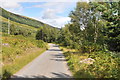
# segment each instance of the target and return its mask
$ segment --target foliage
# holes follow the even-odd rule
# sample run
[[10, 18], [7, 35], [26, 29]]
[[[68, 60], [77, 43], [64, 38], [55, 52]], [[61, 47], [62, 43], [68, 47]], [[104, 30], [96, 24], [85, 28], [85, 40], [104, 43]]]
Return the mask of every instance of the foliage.
[[78, 2], [76, 7], [75, 10], [70, 13], [71, 22], [69, 24], [65, 25], [65, 27], [61, 29], [59, 39], [59, 43], [61, 43], [65, 46], [72, 48], [76, 48], [77, 49], [82, 50], [82, 52], [91, 52], [90, 48], [92, 48], [92, 51], [96, 51], [96, 46], [99, 46], [99, 50], [107, 49], [113, 51], [119, 52], [120, 48], [120, 32], [119, 21], [118, 8], [119, 6], [117, 2], [110, 3], [100, 2], [102, 3], [92, 2], [88, 3], [84, 2]]
[[[22, 35], [26, 37], [28, 37], [33, 36], [33, 38], [36, 33], [36, 30], [35, 30], [31, 28], [27, 28], [25, 25], [25, 28], [23, 24], [22, 26], [22, 28], [20, 24], [14, 24], [13, 22], [11, 23], [10, 24], [10, 34], [13, 35]], [[2, 32], [7, 33], [8, 33], [8, 22], [6, 22], [2, 21]]]
[[58, 36], [59, 30], [55, 28], [48, 27], [44, 26], [45, 27], [39, 27], [41, 28], [37, 31], [36, 38], [38, 40], [42, 40], [46, 42], [56, 42], [58, 38]]
[[[70, 69], [73, 73], [75, 78], [120, 78], [119, 75], [120, 71], [119, 70], [119, 61], [120, 59], [118, 51], [119, 53], [120, 51], [120, 36], [119, 17], [119, 4], [120, 2], [91, 2], [87, 3], [83, 2], [78, 2], [76, 7], [74, 11], [71, 11], [70, 15], [68, 16], [71, 18], [71, 22], [70, 23], [65, 25], [65, 27], [60, 30], [59, 43], [62, 43], [62, 45], [67, 47], [68, 48], [76, 49], [78, 51], [76, 52], [71, 52], [69, 51], [64, 53], [65, 56], [68, 61], [68, 64]], [[86, 64], [82, 63], [81, 65], [80, 61], [88, 58], [92, 58], [96, 61], [92, 64]]]
[[43, 42], [45, 41], [39, 40], [37, 42], [37, 47], [42, 48], [47, 48], [46, 44], [47, 46], [47, 43]]
[[[36, 51], [37, 52], [32, 52], [28, 54], [27, 53], [23, 55], [19, 56], [19, 58], [15, 58], [15, 59], [12, 63], [4, 65], [2, 70], [2, 74], [3, 74], [2, 80], [8, 80], [12, 75], [18, 71], [23, 67], [26, 65], [38, 56], [46, 50], [42, 48]], [[9, 62], [10, 62], [10, 61], [9, 60]]]
[[5, 75], [4, 78], [6, 75], [6, 78], [10, 76], [7, 73], [10, 73], [11, 75], [20, 69], [24, 66], [29, 62], [31, 61], [41, 53], [46, 50], [47, 46], [47, 44], [43, 41], [36, 40], [31, 37], [25, 37], [21, 35], [9, 35], [5, 33], [3, 33], [2, 42], [2, 58], [3, 64], [2, 68], [3, 72], [7, 71], [8, 72], [6, 73], [2, 73]]
[[118, 11], [120, 6], [120, 0], [119, 2], [107, 3], [106, 4], [105, 8], [107, 8], [103, 11], [102, 18], [105, 19], [107, 21], [107, 25], [106, 23], [107, 27], [105, 27], [105, 30], [104, 31], [107, 38], [106, 39], [106, 44], [108, 45], [108, 49], [112, 51], [118, 51], [119, 53], [120, 49], [120, 24], [119, 26], [120, 18], [119, 20], [120, 16], [120, 12]]
[[[67, 60], [67, 62], [69, 66], [69, 67], [73, 74], [75, 78], [119, 78], [119, 65], [120, 61], [119, 63], [120, 58], [116, 56], [119, 56], [119, 52], [118, 54], [111, 52], [98, 51], [90, 53], [91, 54], [86, 53], [84, 54], [78, 53], [74, 53], [70, 51], [69, 52], [65, 51], [64, 54]], [[88, 59], [86, 58], [91, 58], [95, 60], [96, 61], [92, 64], [90, 64], [80, 63], [81, 60]], [[65, 50], [63, 47], [63, 51]]]

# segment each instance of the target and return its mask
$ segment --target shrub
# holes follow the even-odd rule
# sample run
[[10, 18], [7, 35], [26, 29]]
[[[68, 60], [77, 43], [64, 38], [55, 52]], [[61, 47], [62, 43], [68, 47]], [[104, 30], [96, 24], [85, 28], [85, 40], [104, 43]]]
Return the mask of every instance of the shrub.
[[91, 74], [95, 74], [93, 75], [96, 76], [98, 78], [118, 78], [119, 77], [118, 73], [119, 75], [119, 68], [118, 70], [119, 65], [118, 67], [119, 62], [119, 58], [117, 57], [115, 57], [111, 56], [111, 53], [107, 53], [102, 51], [94, 53], [93, 53], [88, 56], [95, 59], [95, 63], [89, 66], [88, 66], [87, 70], [90, 71]]
[[85, 53], [89, 53], [102, 50], [102, 46], [94, 43], [87, 43], [83, 44], [79, 50], [81, 51], [79, 52]]
[[37, 43], [37, 47], [42, 48], [47, 48], [47, 44], [43, 41], [42, 40], [38, 40]]

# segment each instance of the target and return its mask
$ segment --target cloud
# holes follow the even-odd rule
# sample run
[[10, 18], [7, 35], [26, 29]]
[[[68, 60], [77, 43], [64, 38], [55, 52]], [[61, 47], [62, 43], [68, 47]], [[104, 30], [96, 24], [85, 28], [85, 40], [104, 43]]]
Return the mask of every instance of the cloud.
[[[23, 12], [23, 8], [19, 2], [19, 0], [10, 0], [12, 1], [4, 0], [0, 0], [0, 6], [5, 9], [9, 11], [17, 14], [21, 14]], [[24, 0], [20, 0], [22, 1]]]
[[64, 17], [64, 15], [57, 15], [63, 13], [64, 13], [67, 8], [69, 8], [72, 3], [60, 2], [61, 3], [55, 2], [49, 2], [45, 3], [37, 5], [33, 5], [32, 7], [38, 8], [42, 8], [43, 12], [42, 10], [42, 13], [40, 12], [42, 15], [41, 14], [38, 20], [43, 21], [41, 22], [47, 23], [55, 27], [57, 27], [61, 28], [62, 27], [70, 21], [70, 18], [68, 17]]
[[[30, 7], [33, 8], [33, 7], [36, 8], [43, 8], [41, 12], [40, 10], [40, 14], [43, 14], [39, 16], [39, 19], [38, 17], [34, 19], [36, 19], [46, 23], [56, 27], [60, 27], [59, 28], [64, 26], [64, 24], [67, 24], [70, 20], [70, 18], [68, 17], [63, 17], [61, 14], [61, 16], [57, 14], [63, 13], [65, 10], [67, 8], [72, 4], [70, 3], [61, 2], [57, 3], [59, 2], [54, 2], [56, 0], [54, 0], [51, 2], [47, 2], [43, 4], [38, 5], [34, 5]], [[26, 0], [11, 0], [11, 2], [9, 1], [4, 1], [2, 0], [3, 5], [1, 6], [4, 8], [9, 8], [6, 10], [8, 10], [15, 13], [20, 14], [21, 14], [23, 10], [23, 6], [19, 3], [24, 2], [28, 2], [26, 1], [30, 2], [33, 2], [38, 1], [40, 0], [34, 0], [36, 1], [28, 0], [30, 1]], [[47, 0], [49, 1], [51, 0]]]
[[46, 9], [50, 9], [54, 10], [54, 12], [58, 13], [62, 13], [66, 7], [69, 7], [67, 6], [71, 5], [71, 3], [61, 2], [45, 2], [47, 3], [36, 5], [31, 6], [33, 7]]
[[10, 3], [6, 2], [2, 2], [2, 5], [0, 5], [4, 8], [16, 8], [20, 7], [20, 4], [19, 4], [15, 2], [8, 2]]
[[73, 3], [69, 3], [63, 2], [65, 3], [61, 2], [63, 3], [53, 2], [50, 2], [46, 3], [38, 5], [35, 5], [32, 7], [43, 8], [42, 17], [41, 15], [40, 20], [53, 26], [61, 28], [62, 27], [70, 21], [70, 18], [68, 17], [62, 17], [65, 15], [57, 15], [63, 13], [64, 13], [64, 12], [68, 7], [69, 9], [69, 6]]
[[34, 18], [36, 19], [48, 24], [52, 26], [57, 27], [59, 28], [64, 27], [65, 24], [69, 23], [71, 19], [68, 17], [62, 17], [61, 15], [61, 17], [54, 19], [42, 19], [40, 16], [39, 20], [38, 18]]
[[55, 19], [56, 23], [52, 22], [56, 25], [53, 25], [58, 27], [60, 28], [65, 26], [64, 25], [68, 23], [68, 21], [69, 23], [71, 19], [68, 17], [61, 17], [57, 19]]
[[10, 1], [6, 0], [0, 0], [0, 2], [74, 2], [83, 1], [87, 1], [85, 0], [8, 0]]
[[56, 10], [54, 9], [48, 9], [50, 8], [46, 9], [43, 13], [43, 14], [42, 18], [45, 19], [51, 19], [58, 18], [58, 16], [56, 14]]

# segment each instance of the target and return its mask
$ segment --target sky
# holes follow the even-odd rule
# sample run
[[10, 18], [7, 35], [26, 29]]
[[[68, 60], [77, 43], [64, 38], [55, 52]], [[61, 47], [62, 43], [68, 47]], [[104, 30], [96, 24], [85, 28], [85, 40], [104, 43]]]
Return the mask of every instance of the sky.
[[[73, 11], [76, 6], [76, 2], [81, 1], [79, 2], [83, 2], [96, 1], [96, 0], [0, 0], [0, 6], [5, 9], [11, 12], [21, 15], [26, 16], [32, 18], [33, 18], [40, 21], [48, 24], [52, 26], [60, 28], [65, 26], [64, 25], [70, 22], [70, 17], [68, 17], [71, 11]], [[97, 0], [99, 1], [105, 1], [103, 0]], [[117, 0], [112, 0], [115, 1]]]
[[11, 12], [21, 15], [36, 19], [43, 22], [55, 27], [61, 28], [62, 27], [69, 22], [70, 22], [70, 17], [68, 17], [71, 11], [75, 9], [74, 8], [76, 7], [76, 2], [75, 0], [71, 1], [73, 0], [69, 1], [71, 0], [62, 0], [64, 1], [60, 0], [33, 0], [35, 1], [31, 0], [8, 0], [10, 1], [6, 0], [0, 0], [0, 6], [5, 9]]

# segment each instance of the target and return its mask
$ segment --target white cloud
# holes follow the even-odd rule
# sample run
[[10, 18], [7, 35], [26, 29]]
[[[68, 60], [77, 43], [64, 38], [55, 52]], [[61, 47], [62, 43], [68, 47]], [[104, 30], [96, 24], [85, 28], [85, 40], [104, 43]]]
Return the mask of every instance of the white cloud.
[[56, 14], [56, 10], [54, 9], [48, 9], [50, 8], [46, 9], [43, 13], [43, 14], [42, 18], [45, 19], [51, 19], [58, 18], [58, 16]]
[[36, 18], [36, 19], [48, 24], [54, 26], [54, 27], [58, 27], [59, 28], [64, 27], [64, 25], [68, 23], [68, 21], [69, 23], [71, 19], [68, 17], [58, 17], [60, 18], [52, 19], [46, 19], [38, 18], [40, 19]]
[[20, 7], [20, 4], [19, 4], [15, 2], [8, 2], [10, 3], [6, 2], [2, 2], [2, 5], [0, 5], [4, 8], [16, 8]]
[[[68, 6], [69, 8], [70, 3], [64, 3], [60, 2], [62, 3], [54, 2], [48, 2], [43, 4], [37, 5], [35, 5], [31, 7], [43, 8], [42, 15], [40, 15], [40, 18], [36, 18], [36, 19], [51, 25], [56, 27], [60, 27], [59, 28], [64, 26], [64, 24], [67, 24], [70, 20], [70, 18], [68, 17], [58, 16], [58, 12], [59, 13], [65, 12], [64, 11]], [[8, 8], [9, 10], [10, 11], [15, 13], [20, 14], [22, 13], [23, 9], [22, 5], [20, 5], [20, 2], [26, 2], [26, 1], [30, 2], [32, 0], [27, 1], [29, 0], [11, 0], [11, 2], [7, 1], [4, 1], [2, 0], [2, 3], [5, 3], [1, 6], [4, 8]], [[54, 1], [56, 0], [52, 0]], [[34, 0], [33, 2], [35, 2]]]
[[0, 0], [0, 2], [72, 2], [85, 1], [89, 1], [87, 0], [8, 0], [10, 1], [6, 0]]
[[46, 3], [38, 5], [33, 5], [32, 7], [42, 8], [46, 10], [47, 9], [51, 10], [56, 13], [62, 13], [66, 7], [69, 7], [67, 6], [71, 5], [71, 3], [61, 2], [46, 2]]
[[62, 3], [54, 2], [49, 2], [47, 3], [42, 4], [38, 5], [31, 6], [33, 7], [42, 8], [43, 9], [42, 14], [38, 20], [42, 21], [43, 22], [47, 23], [55, 27], [57, 27], [61, 28], [62, 27], [70, 21], [70, 18], [68, 17], [64, 17], [61, 15], [62, 16], [57, 15], [60, 13], [64, 13], [64, 12], [68, 7], [69, 9], [69, 6], [73, 3], [69, 3], [63, 2], [65, 3], [61, 2]]
[[[23, 10], [23, 7], [20, 5], [19, 0], [10, 0], [12, 1], [4, 0], [0, 0], [0, 6], [5, 9], [9, 11], [17, 14], [21, 14]], [[20, 0], [22, 1], [24, 0]]]

